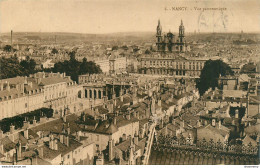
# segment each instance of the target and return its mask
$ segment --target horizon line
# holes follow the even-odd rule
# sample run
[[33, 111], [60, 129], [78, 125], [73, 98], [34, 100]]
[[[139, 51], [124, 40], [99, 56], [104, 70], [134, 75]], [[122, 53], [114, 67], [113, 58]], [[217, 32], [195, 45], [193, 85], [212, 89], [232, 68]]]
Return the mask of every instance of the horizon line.
[[[116, 32], [100, 33], [95, 33], [75, 32], [59, 31], [61, 32], [54, 31], [56, 32], [42, 31], [39, 32], [35, 31], [18, 31], [11, 30], [8, 32], [0, 32], [0, 34], [8, 34], [12, 31], [14, 35], [14, 33], [65, 33], [78, 34], [95, 35], [106, 35], [110, 34], [125, 33], [155, 33], [157, 32], [149, 31], [120, 31]], [[246, 32], [243, 30], [239, 31], [235, 31], [225, 32], [218, 31], [220, 32], [202, 31], [204, 32], [196, 31], [187, 31], [184, 33], [199, 34], [204, 34], [204, 33], [208, 34], [212, 34], [216, 33], [220, 34], [231, 33], [258, 33], [256, 34], [260, 33], [260, 31], [252, 31]], [[179, 33], [175, 31], [174, 31], [171, 33]], [[162, 32], [165, 33], [169, 33], [167, 32]]]

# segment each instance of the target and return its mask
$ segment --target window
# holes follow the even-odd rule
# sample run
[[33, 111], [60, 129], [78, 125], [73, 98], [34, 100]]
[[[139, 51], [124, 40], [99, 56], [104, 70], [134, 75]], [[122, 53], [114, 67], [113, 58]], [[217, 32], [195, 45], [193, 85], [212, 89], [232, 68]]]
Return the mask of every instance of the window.
[[70, 155], [68, 155], [67, 157], [69, 160], [70, 156]]
[[99, 141], [99, 135], [97, 135], [96, 138], [97, 141]]

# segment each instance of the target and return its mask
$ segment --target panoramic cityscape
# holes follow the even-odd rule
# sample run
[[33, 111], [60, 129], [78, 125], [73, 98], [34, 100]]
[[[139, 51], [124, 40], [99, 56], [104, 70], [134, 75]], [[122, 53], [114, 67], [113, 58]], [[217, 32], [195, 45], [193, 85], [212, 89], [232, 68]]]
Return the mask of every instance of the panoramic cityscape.
[[[165, 13], [149, 20], [148, 16], [151, 11], [139, 11], [144, 4], [133, 1], [135, 5], [130, 5], [125, 11], [121, 8], [125, 2], [117, 3], [113, 0], [109, 0], [116, 8], [102, 1], [100, 6], [88, 1], [67, 1], [53, 12], [53, 5], [45, 5], [53, 2], [24, 0], [19, 18], [10, 19], [11, 12], [0, 17], [6, 26], [1, 25], [0, 46], [0, 165], [259, 165], [260, 125], [260, 33], [255, 31], [253, 23], [247, 21], [248, 30], [245, 24], [238, 29], [234, 24], [238, 22], [228, 11], [231, 4], [214, 8], [207, 4], [196, 16], [192, 14], [191, 6], [166, 7], [162, 4], [159, 12]], [[112, 12], [103, 17], [96, 15], [85, 17], [94, 25], [82, 23], [80, 15], [78, 22], [82, 29], [81, 33], [76, 21], [67, 29], [64, 18], [70, 21], [73, 12], [64, 13], [59, 8], [83, 11], [85, 3], [89, 3], [88, 9], [93, 13], [97, 13], [92, 5], [99, 10]], [[0, 3], [6, 7], [13, 5], [13, 12], [20, 2], [10, 0]], [[36, 18], [42, 19], [52, 14], [54, 19], [50, 18], [42, 25], [36, 26]], [[134, 8], [133, 12], [144, 14], [135, 23], [131, 23], [137, 15], [125, 14]], [[27, 13], [38, 15], [32, 17], [29, 24], [24, 9], [33, 9]], [[169, 19], [168, 12], [179, 12], [175, 19]], [[239, 0], [235, 7], [248, 10]], [[62, 23], [58, 26], [52, 22], [60, 17]], [[189, 23], [196, 18], [200, 18], [196, 26]], [[149, 8], [158, 11], [156, 7], [145, 1]], [[125, 21], [114, 21], [121, 14]], [[111, 17], [112, 25], [107, 23], [106, 17]], [[124, 23], [129, 17], [129, 26]], [[260, 3], [251, 0], [252, 5]], [[214, 15], [213, 24], [209, 18]], [[149, 25], [147, 31], [141, 29]], [[141, 18], [148, 18], [143, 23]], [[100, 28], [93, 28], [99, 23]], [[103, 30], [107, 24], [107, 31]], [[45, 4], [40, 7], [38, 3]]]

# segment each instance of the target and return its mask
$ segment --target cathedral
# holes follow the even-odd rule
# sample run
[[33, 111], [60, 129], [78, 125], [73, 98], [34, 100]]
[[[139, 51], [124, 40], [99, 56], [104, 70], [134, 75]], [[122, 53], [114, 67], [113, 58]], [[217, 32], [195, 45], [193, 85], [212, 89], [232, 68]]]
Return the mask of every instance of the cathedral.
[[162, 31], [162, 27], [160, 23], [160, 20], [158, 20], [158, 23], [156, 32], [156, 36], [157, 42], [156, 41], [157, 51], [160, 52], [171, 52], [176, 51], [181, 52], [185, 52], [187, 48], [186, 43], [184, 32], [185, 30], [182, 20], [181, 19], [181, 24], [179, 27], [179, 33], [178, 38], [175, 42], [175, 35], [169, 31], [167, 34], [163, 34]]

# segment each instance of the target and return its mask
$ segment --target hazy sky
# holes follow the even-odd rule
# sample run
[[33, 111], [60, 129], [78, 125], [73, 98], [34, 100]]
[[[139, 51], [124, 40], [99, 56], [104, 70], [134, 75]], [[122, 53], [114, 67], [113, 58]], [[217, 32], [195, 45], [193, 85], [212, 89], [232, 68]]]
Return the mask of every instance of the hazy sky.
[[[207, 32], [227, 32], [238, 31], [251, 32], [259, 31], [260, 27], [260, 0], [230, 0], [227, 2], [223, 0], [0, 0], [0, 32], [8, 32], [12, 29], [15, 32], [69, 32], [92, 33], [132, 32], [141, 31], [155, 32], [158, 19], [160, 19], [164, 31], [177, 31], [182, 18], [186, 31], [192, 32], [196, 31]], [[223, 11], [217, 10], [210, 10], [202, 11], [204, 7], [217, 8], [227, 8]], [[186, 11], [182, 11], [172, 10], [172, 7], [186, 7]], [[202, 8], [198, 11], [194, 10], [195, 7]]]

